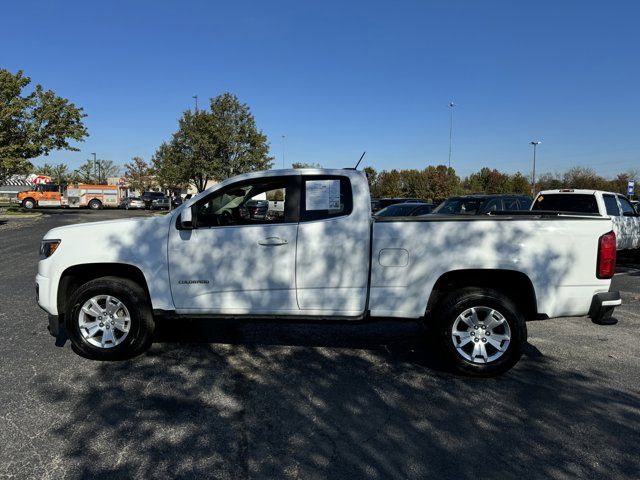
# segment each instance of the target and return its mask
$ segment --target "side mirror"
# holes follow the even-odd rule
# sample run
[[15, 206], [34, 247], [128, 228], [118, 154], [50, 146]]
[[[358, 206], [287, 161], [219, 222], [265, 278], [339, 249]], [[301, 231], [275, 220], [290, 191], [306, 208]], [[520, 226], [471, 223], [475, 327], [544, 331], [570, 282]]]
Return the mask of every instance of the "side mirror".
[[193, 216], [192, 209], [190, 208], [186, 208], [181, 211], [180, 216], [180, 228], [183, 229], [192, 229], [194, 228], [193, 221]]

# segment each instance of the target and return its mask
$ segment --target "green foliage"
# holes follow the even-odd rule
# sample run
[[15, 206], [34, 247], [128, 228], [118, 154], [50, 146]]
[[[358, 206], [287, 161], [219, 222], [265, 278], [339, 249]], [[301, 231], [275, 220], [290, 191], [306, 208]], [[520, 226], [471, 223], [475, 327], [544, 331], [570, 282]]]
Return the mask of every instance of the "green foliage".
[[66, 99], [57, 96], [50, 90], [45, 90], [38, 84], [30, 93], [22, 92], [31, 82], [30, 78], [23, 75], [23, 71], [18, 71], [15, 75], [4, 69], [0, 69], [0, 183], [13, 174], [26, 174], [33, 168], [29, 160], [42, 155], [47, 155], [54, 150], [79, 150], [68, 142], [71, 140], [82, 141], [88, 134], [82, 120], [86, 116], [81, 109]]
[[186, 169], [184, 163], [179, 164], [175, 162], [171, 147], [168, 143], [163, 142], [155, 153], [152, 158], [152, 168], [155, 174], [155, 180], [158, 185], [165, 189], [178, 190], [188, 186], [190, 182], [190, 178], [186, 175]]
[[269, 146], [266, 136], [257, 129], [254, 118], [246, 104], [242, 104], [235, 95], [228, 92], [210, 100], [210, 110], [186, 111], [179, 121], [178, 130], [174, 133], [170, 142], [161, 144], [153, 159], [154, 168], [165, 185], [176, 186], [193, 183], [199, 191], [204, 191], [209, 180], [220, 181], [237, 174], [270, 168], [273, 158], [268, 156]]
[[125, 171], [124, 176], [130, 187], [138, 192], [142, 192], [151, 188], [153, 181], [153, 171], [149, 164], [140, 157], [137, 156], [132, 158], [131, 162], [125, 164]]
[[421, 170], [399, 170], [383, 171], [378, 174], [370, 167], [364, 168], [367, 173], [371, 191], [373, 197], [410, 197], [428, 200], [443, 199], [454, 194], [458, 188], [460, 181], [454, 170], [443, 165], [429, 166]]
[[295, 162], [291, 164], [293, 169], [314, 168], [318, 169], [323, 167], [319, 163], [315, 163]]
[[368, 182], [370, 191], [373, 195], [373, 191], [375, 186], [377, 182], [378, 174], [375, 168], [368, 166], [363, 169], [367, 177]]
[[[372, 197], [409, 197], [427, 200], [442, 200], [455, 194], [468, 194], [481, 193], [494, 194], [507, 193], [531, 195], [531, 179], [520, 172], [509, 174], [485, 167], [461, 180], [456, 174], [454, 170], [443, 165], [429, 166], [422, 170], [412, 169], [383, 171], [379, 173], [371, 167], [365, 167]], [[605, 190], [626, 194], [628, 181], [633, 179], [640, 180], [640, 173], [635, 170], [618, 174], [614, 179], [608, 180], [596, 174], [592, 169], [581, 167], [573, 167], [562, 175], [549, 173], [544, 173], [536, 179], [536, 191], [565, 188], [581, 188]]]
[[63, 163], [57, 164], [50, 164], [46, 163], [35, 170], [35, 173], [39, 175], [46, 175], [51, 177], [52, 183], [57, 184], [63, 186], [68, 184], [70, 179], [70, 174], [67, 165]]
[[100, 184], [106, 185], [109, 177], [115, 177], [120, 175], [120, 167], [110, 160], [102, 160], [98, 159], [94, 164], [94, 160], [88, 160], [76, 170], [70, 174], [70, 183], [77, 183]]

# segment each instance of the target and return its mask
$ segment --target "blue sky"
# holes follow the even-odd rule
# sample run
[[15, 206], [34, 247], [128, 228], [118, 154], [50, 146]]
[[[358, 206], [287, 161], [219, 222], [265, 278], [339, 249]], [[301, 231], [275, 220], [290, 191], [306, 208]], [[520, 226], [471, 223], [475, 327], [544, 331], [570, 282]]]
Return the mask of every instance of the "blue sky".
[[191, 1], [59, 2], [22, 0], [5, 4], [0, 39], [0, 66], [14, 72], [21, 68], [30, 78], [85, 108], [89, 138], [79, 145], [81, 152], [54, 152], [45, 160], [78, 166], [94, 152], [121, 165], [137, 154], [148, 161], [158, 145], [175, 131], [180, 113], [193, 105], [192, 95], [198, 94], [200, 102], [228, 90], [250, 105], [259, 126], [269, 138], [277, 167], [282, 165], [282, 138], [285, 134], [285, 161], [317, 162], [326, 167], [352, 166], [364, 150], [368, 151], [364, 163], [380, 169], [415, 168], [448, 162], [449, 100], [455, 100], [452, 166], [463, 176], [486, 165], [508, 171], [531, 172], [531, 139], [543, 140], [538, 149], [538, 172], [563, 170], [575, 165], [589, 166], [605, 176], [640, 166], [640, 35], [638, 2], [542, 1], [417, 1], [413, 2]]

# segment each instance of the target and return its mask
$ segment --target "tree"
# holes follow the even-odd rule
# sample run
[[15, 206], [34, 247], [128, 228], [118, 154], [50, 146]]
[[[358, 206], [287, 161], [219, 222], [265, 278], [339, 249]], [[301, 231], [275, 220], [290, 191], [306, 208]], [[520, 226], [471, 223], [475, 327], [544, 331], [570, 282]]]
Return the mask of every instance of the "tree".
[[531, 195], [531, 185], [530, 180], [526, 177], [520, 172], [517, 172], [509, 177], [509, 188], [507, 193], [511, 193], [525, 195]]
[[394, 169], [390, 171], [383, 171], [378, 175], [377, 184], [377, 195], [384, 197], [401, 197], [403, 194], [403, 184], [401, 171]]
[[603, 190], [607, 190], [607, 181], [602, 177], [596, 174], [596, 173], [593, 169], [585, 167], [574, 167], [565, 172], [563, 179], [563, 187], [566, 188], [582, 189], [582, 188]]
[[52, 180], [52, 183], [62, 186], [67, 185], [69, 181], [69, 175], [68, 166], [63, 163], [51, 165], [51, 164], [46, 163], [42, 166], [37, 168], [35, 171], [36, 174], [50, 176]]
[[98, 181], [97, 176], [97, 172], [95, 166], [91, 160], [87, 160], [84, 164], [74, 171], [72, 175], [73, 183], [81, 183], [96, 184]]
[[489, 194], [510, 193], [509, 176], [495, 169], [490, 169], [484, 166], [479, 172], [471, 174], [464, 182], [465, 189], [470, 193], [485, 193]]
[[557, 173], [554, 174], [550, 173], [545, 173], [536, 178], [536, 188], [538, 192], [543, 190], [558, 189], [563, 188], [563, 182], [561, 176]]
[[370, 192], [372, 197], [377, 197], [377, 181], [378, 173], [373, 167], [367, 166], [363, 170], [366, 174]]
[[[107, 184], [110, 177], [119, 177], [121, 168], [112, 161], [111, 160], [97, 159], [97, 165], [94, 164], [94, 168], [97, 172], [98, 184]], [[91, 163], [91, 160], [87, 161]]]
[[235, 95], [227, 92], [210, 100], [210, 110], [185, 111], [179, 122], [178, 130], [174, 133], [170, 142], [162, 144], [154, 156], [154, 164], [160, 176], [171, 183], [193, 183], [199, 192], [204, 190], [209, 180], [221, 180], [242, 173], [270, 168], [273, 158], [268, 156], [269, 146], [266, 136], [257, 129], [254, 118], [246, 104], [241, 103]]
[[88, 160], [70, 175], [73, 183], [80, 182], [80, 183], [99, 184], [108, 184], [108, 177], [116, 177], [120, 175], [120, 167], [110, 160], [102, 160], [98, 159], [95, 164], [93, 160]]
[[152, 158], [152, 170], [154, 171], [156, 183], [165, 189], [175, 190], [179, 190], [189, 185], [190, 181], [189, 177], [182, 172], [184, 166], [176, 163], [172, 155], [171, 147], [168, 143], [163, 142], [155, 153]]
[[295, 162], [292, 165], [293, 170], [294, 169], [313, 168], [314, 168], [318, 169], [323, 167], [320, 164], [316, 163]]
[[139, 192], [149, 190], [153, 182], [152, 169], [141, 157], [136, 156], [132, 158], [132, 162], [125, 164], [125, 171], [124, 176], [131, 188]]
[[429, 185], [429, 192], [428, 196], [422, 198], [434, 200], [443, 200], [454, 194], [459, 189], [460, 183], [460, 179], [456, 174], [453, 168], [442, 165], [436, 166], [428, 166], [425, 171]]
[[54, 150], [79, 150], [68, 142], [72, 140], [82, 141], [88, 134], [82, 120], [86, 116], [81, 108], [77, 107], [67, 99], [56, 96], [52, 90], [45, 90], [39, 84], [29, 93], [23, 92], [31, 82], [30, 78], [23, 75], [23, 71], [18, 71], [15, 75], [4, 69], [0, 69], [0, 182], [15, 174], [26, 174], [33, 168], [30, 160], [38, 156], [47, 155]]

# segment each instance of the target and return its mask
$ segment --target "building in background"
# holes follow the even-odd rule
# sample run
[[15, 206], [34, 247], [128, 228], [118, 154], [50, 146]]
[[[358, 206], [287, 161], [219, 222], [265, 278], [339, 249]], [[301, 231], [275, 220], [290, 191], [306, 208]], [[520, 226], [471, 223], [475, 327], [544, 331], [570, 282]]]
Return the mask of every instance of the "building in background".
[[17, 203], [17, 194], [23, 191], [27, 191], [34, 186], [30, 183], [29, 183], [26, 177], [14, 176], [0, 184], [0, 206], [7, 206], [11, 204]]

